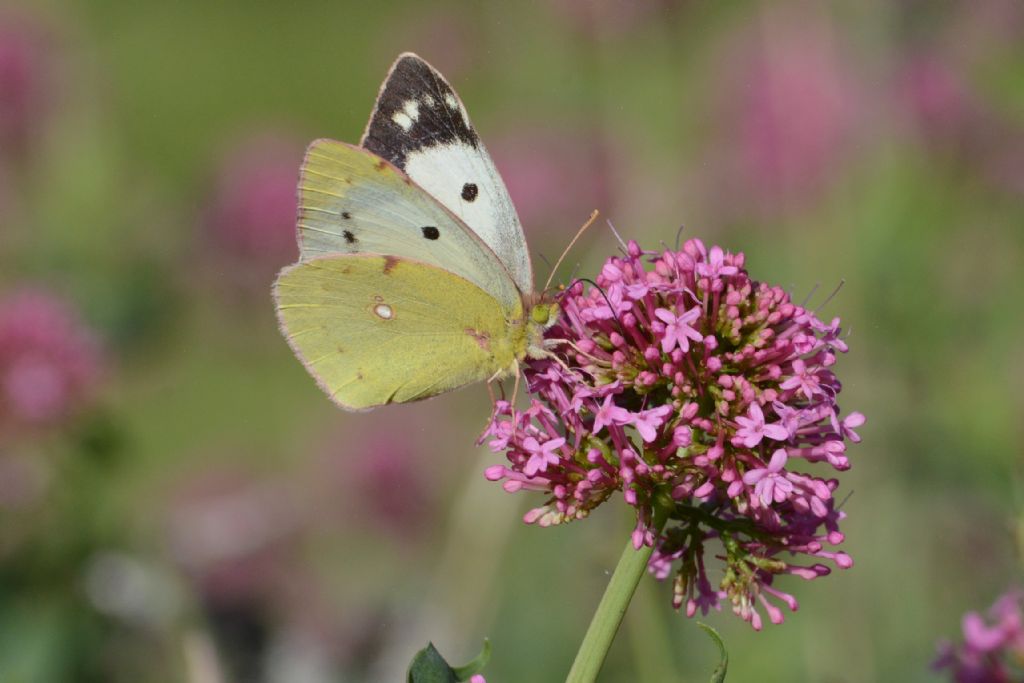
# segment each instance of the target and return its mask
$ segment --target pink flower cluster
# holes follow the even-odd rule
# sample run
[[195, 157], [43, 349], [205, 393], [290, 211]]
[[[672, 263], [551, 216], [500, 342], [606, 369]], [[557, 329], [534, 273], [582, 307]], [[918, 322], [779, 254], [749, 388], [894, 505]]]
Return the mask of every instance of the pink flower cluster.
[[727, 37], [720, 59], [715, 127], [720, 136], [709, 146], [713, 185], [719, 211], [771, 215], [813, 205], [824, 195], [846, 167], [861, 135], [857, 125], [866, 118], [858, 110], [864, 105], [864, 86], [836, 37], [842, 33], [822, 5], [806, 5], [797, 10], [784, 3], [766, 4], [750, 25]]
[[939, 656], [934, 665], [936, 669], [950, 669], [956, 683], [1007, 683], [1024, 680], [1024, 593], [1019, 590], [1011, 590], [1000, 597], [988, 611], [993, 625], [988, 625], [980, 614], [971, 611], [962, 618], [963, 645], [957, 647], [948, 642], [941, 645]]
[[[838, 352], [846, 352], [837, 319], [825, 324], [778, 287], [752, 281], [744, 267], [744, 257], [692, 239], [678, 251], [644, 252], [632, 241], [625, 256], [609, 258], [592, 288], [575, 283], [562, 295], [560, 322], [545, 334], [551, 357], [530, 361], [525, 373], [533, 398], [525, 412], [499, 400], [485, 438], [494, 452], [506, 452], [509, 464], [490, 467], [485, 474], [509, 491], [540, 491], [549, 498], [526, 514], [525, 521], [545, 526], [582, 518], [618, 491], [637, 512], [634, 546], [654, 546], [649, 570], [661, 580], [674, 573], [674, 605], [691, 615], [730, 601], [736, 613], [759, 629], [762, 624], [758, 603], [774, 624], [783, 621], [783, 613], [771, 598], [795, 611], [796, 599], [771, 585], [779, 573], [810, 579], [830, 573], [825, 559], [844, 569], [853, 565], [846, 553], [825, 549], [843, 542], [834, 494], [839, 481], [810, 473], [816, 462], [836, 472], [847, 470], [846, 441], [860, 441], [854, 429], [865, 422], [860, 412], [841, 417], [836, 400], [841, 387], [832, 370]], [[715, 541], [714, 556], [724, 562], [724, 576], [715, 588], [707, 574], [708, 545]], [[801, 561], [780, 558], [785, 553]]]
[[57, 96], [56, 70], [59, 65], [53, 31], [42, 16], [27, 12], [0, 8], [0, 161], [24, 155], [32, 146], [41, 126], [52, 112]]
[[0, 299], [0, 433], [52, 425], [67, 417], [82, 406], [95, 392], [96, 382], [101, 370], [101, 360], [97, 341], [65, 302], [43, 291], [25, 290]]
[[213, 198], [204, 219], [218, 252], [228, 261], [243, 264], [245, 270], [260, 269], [260, 292], [265, 285], [262, 273], [279, 269], [296, 258], [295, 229], [297, 169], [301, 163], [302, 148], [283, 135], [266, 132], [246, 138], [228, 152], [222, 160]]

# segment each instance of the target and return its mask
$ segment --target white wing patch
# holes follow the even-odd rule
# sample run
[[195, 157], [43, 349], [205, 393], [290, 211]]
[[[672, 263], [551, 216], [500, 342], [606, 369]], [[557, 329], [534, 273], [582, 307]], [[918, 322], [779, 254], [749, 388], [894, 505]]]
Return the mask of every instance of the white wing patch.
[[403, 111], [393, 113], [392, 120], [404, 130], [410, 130], [414, 122], [414, 121], [408, 114]]
[[407, 52], [397, 59], [383, 85], [361, 143], [363, 147], [394, 164], [464, 222], [495, 254], [522, 293], [527, 294], [533, 291], [532, 270], [522, 227], [503, 181], [472, 125], [462, 101], [440, 73], [416, 55]]
[[472, 229], [495, 253], [507, 269], [521, 291], [525, 293], [533, 290], [532, 272], [520, 222], [510, 198], [492, 160], [481, 144], [476, 149], [456, 141], [448, 144], [425, 148], [408, 155], [405, 171], [409, 176]]
[[419, 117], [419, 103], [415, 100], [410, 100], [405, 104], [404, 111], [413, 122], [417, 121]]
[[391, 119], [405, 131], [409, 131], [419, 118], [419, 103], [414, 100], [409, 100], [405, 105], [403, 109], [394, 113]]

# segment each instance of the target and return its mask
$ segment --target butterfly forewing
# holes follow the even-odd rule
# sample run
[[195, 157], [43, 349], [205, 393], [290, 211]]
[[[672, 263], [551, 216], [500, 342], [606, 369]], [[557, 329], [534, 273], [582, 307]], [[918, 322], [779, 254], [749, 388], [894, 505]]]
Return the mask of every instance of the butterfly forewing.
[[300, 182], [298, 222], [301, 260], [305, 261], [330, 254], [381, 254], [401, 258], [411, 258], [449, 270], [476, 285], [496, 299], [507, 312], [521, 305], [521, 294], [494, 253], [456, 217], [396, 167], [367, 150], [331, 140], [321, 139], [312, 143], [307, 151]]
[[365, 148], [386, 159], [402, 170], [471, 228], [495, 253], [523, 293], [532, 291], [532, 271], [522, 227], [504, 184], [471, 123], [461, 100], [440, 73], [416, 55], [407, 52], [397, 59], [382, 87], [361, 144]]

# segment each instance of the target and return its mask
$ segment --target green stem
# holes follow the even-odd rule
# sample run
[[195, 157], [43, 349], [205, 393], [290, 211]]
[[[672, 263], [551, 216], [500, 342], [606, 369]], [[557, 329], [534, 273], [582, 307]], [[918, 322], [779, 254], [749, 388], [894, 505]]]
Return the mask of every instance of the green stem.
[[[653, 548], [645, 546], [635, 550], [631, 539], [626, 545], [584, 637], [565, 683], [593, 683], [596, 679], [638, 584], [644, 574]], [[656, 520], [656, 531], [660, 533], [664, 520]]]

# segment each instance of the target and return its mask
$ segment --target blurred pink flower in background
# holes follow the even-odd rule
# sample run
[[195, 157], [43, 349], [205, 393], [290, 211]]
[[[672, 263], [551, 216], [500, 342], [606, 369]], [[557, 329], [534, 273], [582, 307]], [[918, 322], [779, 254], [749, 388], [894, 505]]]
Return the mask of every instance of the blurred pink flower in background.
[[940, 42], [951, 51], [968, 62], [987, 61], [994, 59], [1013, 59], [1012, 55], [1019, 47], [1024, 24], [1024, 4], [1016, 0], [987, 0], [986, 2], [920, 3], [925, 7], [933, 9], [937, 6], [948, 10], [949, 16], [944, 20], [946, 34]]
[[244, 283], [252, 282], [265, 295], [270, 274], [297, 259], [296, 232], [297, 183], [304, 150], [303, 144], [279, 133], [261, 133], [248, 137], [229, 149], [220, 162], [214, 184], [212, 197], [202, 221], [207, 243], [211, 244], [219, 263]]
[[557, 230], [559, 234], [567, 234], [584, 223], [594, 208], [606, 213], [612, 210], [612, 184], [610, 171], [615, 153], [596, 130], [567, 126], [525, 125], [488, 137], [486, 144], [505, 183], [527, 234], [539, 235], [548, 230]]
[[54, 40], [51, 32], [41, 17], [21, 11], [8, 10], [0, 10], [0, 157], [24, 155], [28, 151], [56, 101], [55, 64]]
[[576, 30], [596, 38], [611, 38], [626, 34], [635, 29], [674, 12], [683, 4], [677, 0], [667, 0], [640, 2], [633, 0], [603, 0], [597, 3], [590, 0], [547, 0], [555, 14]]
[[968, 612], [962, 619], [963, 644], [957, 645], [947, 642], [940, 643], [938, 659], [933, 663], [934, 669], [949, 669], [956, 683], [1009, 683], [1024, 680], [1024, 611], [1024, 593], [1018, 590], [1011, 590], [998, 598], [987, 613], [989, 624], [978, 612]]
[[92, 330], [86, 327], [68, 302], [42, 290], [25, 289], [0, 297], [0, 431], [52, 426], [71, 416], [94, 399], [101, 374], [102, 362], [98, 341]]
[[897, 83], [899, 101], [904, 105], [918, 127], [930, 139], [950, 139], [962, 136], [972, 117], [977, 116], [977, 107], [962, 77], [946, 59], [934, 54], [920, 54], [911, 56], [904, 65]]
[[175, 562], [194, 585], [233, 680], [267, 680], [271, 672], [279, 676], [271, 680], [308, 680], [295, 672], [331, 671], [339, 667], [358, 669], [380, 653], [380, 624], [389, 620], [385, 606], [360, 594], [341, 613], [329, 586], [312, 567], [307, 552], [317, 531], [313, 525], [317, 502], [304, 485], [284, 472], [266, 480], [223, 465], [194, 473], [184, 479], [170, 497], [166, 530], [171, 554]]
[[397, 438], [393, 435], [381, 435], [361, 454], [354, 458], [350, 468], [355, 479], [355, 492], [358, 507], [366, 512], [369, 520], [398, 534], [411, 535], [421, 531], [432, 521], [429, 513], [433, 507], [428, 482], [424, 481], [422, 469], [416, 465], [420, 457], [411, 441]]
[[299, 508], [284, 486], [256, 480], [240, 472], [220, 468], [200, 472], [182, 482], [172, 497], [167, 529], [171, 552], [177, 563], [196, 584], [205, 598], [216, 603], [255, 600], [261, 601], [271, 595], [293, 568], [294, 542], [302, 522]]
[[920, 45], [921, 40], [909, 41], [902, 65], [896, 68], [896, 102], [903, 105], [906, 114], [929, 149], [946, 155], [948, 164], [957, 172], [966, 172], [999, 192], [1024, 196], [1024, 125], [1012, 100], [1012, 89], [996, 84], [995, 88], [978, 86], [975, 79], [991, 84], [1001, 65], [1013, 62], [1024, 27], [1024, 4], [1013, 0], [993, 0], [983, 3], [909, 3], [903, 22], [919, 37], [921, 24], [933, 24], [927, 43]]
[[[423, 420], [429, 418], [431, 407], [421, 403], [423, 417], [402, 421], [403, 429], [394, 430], [395, 417], [377, 413], [364, 417], [356, 431], [352, 422], [344, 421], [342, 430], [328, 433], [309, 474], [314, 480], [310, 487], [318, 491], [328, 526], [355, 525], [363, 530], [382, 531], [388, 537], [403, 543], [414, 538], [421, 538], [437, 519], [439, 501], [436, 460], [433, 445], [436, 441]], [[439, 415], [435, 424], [444, 424]]]
[[949, 154], [958, 168], [974, 173], [996, 188], [1015, 194], [1024, 194], [1024, 128], [1010, 116], [1002, 112], [979, 96], [964, 72], [966, 68], [956, 61], [955, 56], [940, 51], [911, 55], [905, 63], [895, 85], [898, 101], [925, 144], [933, 150]]
[[717, 134], [707, 152], [719, 169], [714, 179], [718, 193], [725, 195], [719, 204], [753, 212], [774, 211], [813, 202], [836, 179], [852, 140], [861, 88], [844, 66], [832, 22], [821, 12], [794, 12], [772, 9], [764, 13], [756, 31], [745, 29], [730, 38], [731, 51], [720, 68], [722, 88], [714, 124]]

